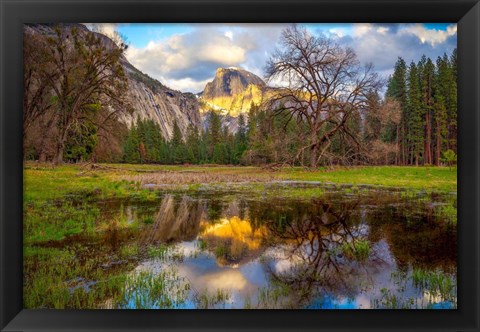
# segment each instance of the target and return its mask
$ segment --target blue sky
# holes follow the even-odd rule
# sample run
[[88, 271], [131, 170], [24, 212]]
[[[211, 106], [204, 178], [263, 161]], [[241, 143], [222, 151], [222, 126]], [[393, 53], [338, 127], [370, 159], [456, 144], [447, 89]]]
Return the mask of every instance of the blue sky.
[[[125, 36], [130, 46], [125, 56], [134, 66], [172, 88], [186, 92], [201, 92], [206, 83], [212, 79], [218, 67], [241, 67], [262, 77], [264, 66], [270, 54], [275, 48], [279, 37], [286, 24], [112, 24], [100, 24], [101, 30], [107, 35], [116, 31]], [[446, 52], [449, 55], [456, 46], [457, 40], [456, 25], [444, 23], [418, 24], [344, 24], [328, 23], [312, 24], [303, 24], [313, 34], [322, 34], [335, 40], [338, 44], [353, 48], [362, 63], [372, 62], [379, 73], [386, 77], [392, 72], [394, 64], [399, 56], [409, 62], [418, 61], [423, 54], [434, 59]]]

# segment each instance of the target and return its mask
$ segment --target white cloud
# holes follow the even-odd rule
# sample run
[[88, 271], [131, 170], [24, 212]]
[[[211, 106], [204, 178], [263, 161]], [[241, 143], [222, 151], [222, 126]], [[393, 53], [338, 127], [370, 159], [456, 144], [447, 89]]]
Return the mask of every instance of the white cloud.
[[247, 48], [232, 41], [233, 33], [227, 35], [216, 29], [207, 26], [206, 28], [198, 28], [189, 33], [174, 35], [164, 40], [152, 41], [144, 48], [131, 47], [127, 50], [126, 57], [136, 67], [154, 77], [161, 80], [165, 84], [177, 89], [187, 89], [193, 92], [202, 91], [204, 86], [199, 88], [200, 83], [206, 82], [206, 78], [210, 78], [218, 67], [238, 66], [246, 61]]
[[446, 30], [441, 30], [427, 29], [424, 25], [402, 24], [360, 24], [353, 26], [352, 34], [336, 39], [341, 45], [351, 47], [356, 53], [360, 62], [365, 63], [369, 62], [373, 63], [377, 72], [385, 78], [392, 73], [394, 65], [398, 58], [401, 57], [408, 63], [412, 61], [417, 62], [423, 54], [435, 61], [437, 57], [445, 53], [449, 54], [456, 46], [456, 25], [448, 26]]
[[389, 30], [389, 28], [387, 27], [381, 26], [377, 28], [376, 31], [381, 34], [386, 34]]
[[233, 39], [233, 32], [231, 31], [226, 31], [224, 34], [225, 36], [231, 40]]
[[362, 24], [358, 24], [354, 25], [353, 30], [353, 36], [356, 37], [361, 37], [363, 36], [372, 30], [373, 25], [369, 23], [364, 24], [360, 23]]
[[448, 26], [446, 30], [428, 29], [422, 24], [413, 24], [415, 25], [410, 25], [400, 30], [402, 34], [410, 34], [416, 36], [423, 43], [428, 43], [435, 47], [436, 44], [440, 44], [446, 41], [448, 37], [456, 35], [457, 31], [457, 27], [456, 24], [451, 24], [453, 25]]
[[188, 78], [176, 79], [167, 79], [165, 78], [160, 80], [164, 82], [168, 82], [167, 86], [175, 90], [177, 90], [185, 92], [191, 92], [196, 93], [200, 92], [204, 90], [205, 86], [212, 79], [208, 79], [200, 81], [187, 77]]
[[[143, 48], [129, 47], [126, 56], [133, 65], [170, 87], [183, 91], [197, 92], [202, 91], [206, 83], [212, 79], [218, 67], [241, 67], [261, 77], [267, 60], [274, 50], [285, 24], [194, 24], [192, 30], [186, 33], [173, 35], [165, 39], [156, 39]], [[331, 27], [323, 31], [328, 36], [335, 39], [340, 45], [350, 47], [354, 49], [361, 63], [371, 62], [380, 74], [387, 75], [391, 73], [395, 62], [400, 55], [407, 62], [418, 61], [423, 54], [433, 59], [445, 52], [450, 53], [456, 45], [456, 25], [449, 25], [446, 30], [429, 29], [421, 24], [355, 24], [350, 26]], [[106, 25], [105, 31], [113, 30], [114, 26]]]
[[197, 51], [197, 55], [201, 60], [215, 62], [226, 66], [228, 65], [232, 66], [243, 62], [246, 60], [245, 56], [246, 50], [236, 45], [223, 45], [209, 44]]
[[187, 33], [173, 35], [166, 39], [151, 41], [143, 48], [129, 47], [126, 53], [127, 59], [140, 70], [159, 80], [167, 86], [183, 91], [197, 92], [202, 91], [208, 81], [212, 80], [217, 67], [241, 67], [262, 77], [264, 64], [269, 55], [273, 50], [284, 25], [275, 24], [261, 25], [242, 25], [228, 24], [229, 29], [225, 31], [225, 25], [208, 25], [195, 25], [195, 29]]
[[357, 24], [353, 25], [352, 35], [357, 38], [366, 37], [367, 37], [372, 33], [376, 33], [385, 34], [390, 30], [389, 27], [368, 23], [359, 23], [361, 24]]
[[341, 38], [347, 35], [347, 33], [346, 29], [342, 28], [332, 28], [331, 30], [330, 28], [328, 32], [332, 35], [336, 35], [336, 36]]

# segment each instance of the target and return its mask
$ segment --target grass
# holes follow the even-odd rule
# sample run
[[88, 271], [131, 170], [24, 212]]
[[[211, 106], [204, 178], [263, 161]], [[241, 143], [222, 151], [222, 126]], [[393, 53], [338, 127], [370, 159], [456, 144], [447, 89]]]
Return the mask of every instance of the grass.
[[[142, 184], [153, 183], [163, 186], [169, 191], [180, 187], [190, 192], [208, 192], [236, 190], [254, 198], [278, 198], [309, 199], [321, 196], [326, 192], [321, 186], [295, 187], [273, 181], [291, 180], [353, 185], [349, 190], [354, 194], [361, 190], [360, 185], [369, 185], [404, 188], [413, 191], [456, 192], [456, 170], [442, 167], [369, 167], [341, 168], [329, 171], [321, 169], [313, 171], [300, 168], [284, 168], [274, 172], [257, 167], [128, 165], [110, 165], [106, 168], [88, 170], [80, 165], [51, 166], [47, 164], [25, 163], [24, 179], [24, 308], [88, 308], [129, 306], [182, 307], [189, 285], [172, 271], [166, 271], [160, 276], [146, 273], [127, 277], [126, 272], [132, 269], [132, 257], [147, 253], [148, 257], [180, 261], [184, 259], [183, 254], [172, 247], [161, 244], [141, 249], [138, 245], [124, 245], [113, 258], [92, 254], [86, 259], [80, 252], [88, 250], [80, 246], [57, 248], [45, 247], [49, 242], [62, 241], [75, 234], [93, 236], [100, 232], [112, 230], [120, 231], [152, 225], [154, 221], [151, 216], [141, 217], [133, 221], [128, 220], [122, 209], [105, 223], [96, 202], [116, 198], [136, 199], [140, 201], [152, 200], [158, 197], [158, 191], [145, 188]], [[222, 305], [228, 300], [228, 294], [199, 294], [199, 305], [208, 307]], [[354, 247], [343, 248], [360, 261], [369, 255], [370, 243], [357, 241]], [[429, 290], [447, 294], [451, 287], [447, 281], [435, 279], [427, 274]], [[260, 290], [262, 301], [282, 302], [283, 289]], [[437, 207], [436, 214], [456, 222], [456, 206], [450, 204]], [[216, 248], [215, 253], [217, 257], [225, 257], [233, 252], [230, 247], [223, 245]], [[112, 271], [101, 266], [113, 259], [126, 261]], [[198, 243], [200, 251], [207, 250], [209, 243], [205, 240]], [[425, 281], [419, 273], [414, 281], [420, 284]], [[237, 245], [235, 252], [243, 253], [243, 247]], [[166, 289], [172, 289], [173, 293], [166, 293]], [[138, 291], [132, 291], [131, 287], [137, 287]], [[261, 307], [268, 303], [257, 303]], [[246, 302], [247, 306], [257, 306]]]
[[[339, 184], [370, 185], [432, 191], [456, 192], [457, 184], [456, 169], [451, 170], [447, 167], [392, 167], [394, 166], [340, 168], [329, 171], [321, 169], [312, 171], [297, 167], [287, 168], [274, 172], [257, 167], [199, 166], [123, 165], [106, 165], [115, 168], [95, 170], [87, 172], [80, 166], [74, 165], [52, 166], [47, 164], [39, 165], [32, 163], [26, 163], [24, 175], [24, 200], [26, 204], [42, 202], [68, 197], [94, 200], [115, 197], [133, 197], [141, 199], [152, 199], [156, 197], [155, 191], [146, 189], [141, 185], [148, 184], [154, 184], [173, 187], [185, 185], [187, 190], [196, 191], [201, 189], [203, 184], [216, 184], [243, 183], [247, 182], [262, 183], [285, 180], [302, 181], [315, 181]], [[309, 189], [311, 193], [306, 190], [294, 190], [286, 195], [298, 196], [313, 194], [319, 194], [313, 189]], [[138, 172], [148, 170], [152, 173]]]
[[159, 259], [161, 261], [167, 261], [167, 260], [171, 261], [182, 262], [184, 259], [184, 253], [175, 246], [171, 245], [167, 245], [160, 243], [160, 244], [148, 247], [147, 251], [148, 257], [153, 258]]
[[[166, 268], [155, 275], [147, 271], [129, 274], [135, 264], [126, 262], [111, 268], [105, 268], [104, 264], [112, 259], [108, 254], [91, 253], [89, 257], [85, 257], [84, 253], [90, 250], [79, 246], [72, 248], [53, 248], [33, 246], [29, 246], [24, 249], [24, 281], [23, 296], [25, 308], [54, 308], [58, 309], [71, 308], [87, 309], [96, 308], [150, 308], [154, 307], [163, 308], [176, 308], [181, 306], [185, 301], [190, 289], [188, 282], [179, 276], [173, 268]], [[139, 254], [139, 246], [135, 244], [127, 244], [119, 249], [119, 258], [126, 259], [131, 258]]]
[[221, 307], [225, 308], [226, 305], [230, 299], [231, 295], [229, 291], [219, 288], [213, 293], [206, 291], [200, 293], [196, 293], [194, 297], [194, 301], [198, 309], [209, 309], [214, 308]]
[[[258, 289], [258, 296], [256, 308], [273, 308], [285, 306], [288, 303], [285, 303], [286, 299], [291, 291], [288, 285], [278, 281], [272, 280], [271, 284], [267, 287], [262, 287]], [[246, 303], [251, 307], [253, 305], [250, 303]]]
[[358, 260], [359, 261], [363, 261], [367, 260], [370, 254], [371, 250], [371, 245], [369, 241], [367, 240], [356, 240], [356, 241], [349, 243], [343, 243], [342, 246], [342, 251], [347, 257]]
[[417, 300], [412, 297], [405, 298], [396, 294], [390, 290], [383, 287], [380, 291], [380, 299], [374, 299], [372, 302], [372, 307], [378, 309], [417, 309], [421, 308]]
[[331, 171], [312, 171], [296, 168], [282, 169], [282, 178], [290, 180], [318, 181], [342, 184], [361, 184], [422, 190], [456, 192], [457, 188], [457, 175], [456, 168], [450, 169], [447, 167], [425, 167], [395, 166], [371, 166], [367, 167], [338, 168]]
[[85, 203], [78, 205], [73, 205], [69, 200], [55, 204], [31, 204], [26, 207], [24, 211], [24, 226], [23, 233], [25, 243], [48, 241], [52, 240], [55, 241], [61, 240], [68, 236], [81, 233], [86, 234], [94, 234], [96, 221], [99, 214], [99, 209]]
[[152, 199], [157, 196], [152, 192], [141, 188], [140, 184], [125, 180], [121, 178], [126, 172], [113, 170], [98, 170], [86, 173], [81, 166], [71, 165], [53, 166], [49, 164], [44, 164], [26, 163], [24, 169], [24, 204], [52, 201], [56, 199], [78, 199], [83, 201], [88, 200], [94, 201], [100, 199], [105, 199], [115, 197], [136, 197], [142, 199]]
[[189, 185], [191, 190], [199, 189], [198, 184], [213, 183], [231, 183], [284, 181], [315, 181], [327, 183], [361, 185], [369, 185], [431, 191], [456, 192], [457, 186], [457, 177], [456, 168], [452, 169], [445, 167], [411, 167], [379, 166], [340, 168], [328, 171], [323, 169], [311, 170], [297, 167], [289, 168], [283, 168], [275, 172], [256, 167], [197, 167], [170, 166], [169, 173], [126, 175], [124, 179], [144, 184], [148, 183], [153, 184]]
[[120, 306], [121, 308], [150, 309], [167, 309], [182, 308], [185, 304], [190, 291], [190, 284], [184, 278], [180, 277], [175, 269], [172, 268], [164, 270], [157, 274], [148, 271], [144, 271], [128, 276], [125, 283], [125, 290]]
[[153, 217], [149, 217], [151, 216], [147, 217], [142, 220], [144, 224], [149, 225], [154, 223], [154, 221]]
[[127, 258], [138, 255], [139, 253], [139, 246], [136, 244], [132, 244], [124, 246], [120, 249], [120, 257], [125, 258]]
[[158, 246], [152, 246], [148, 248], [148, 256], [151, 258], [157, 258], [163, 260], [167, 258], [171, 250], [171, 248], [163, 244], [159, 244]]
[[427, 290], [433, 297], [438, 296], [445, 300], [450, 300], [456, 297], [456, 284], [451, 277], [440, 271], [429, 271], [417, 268], [413, 269], [411, 279], [414, 286], [418, 288]]
[[199, 239], [197, 243], [196, 242], [196, 247], [202, 252], [207, 250], [208, 249], [208, 245], [206, 241], [203, 239]]
[[204, 171], [194, 171], [189, 169], [172, 171], [166, 173], [164, 172], [142, 174], [130, 175], [125, 175], [123, 178], [130, 182], [139, 183], [143, 185], [148, 184], [154, 184], [187, 185], [190, 190], [195, 190], [200, 188], [199, 184], [214, 183], [233, 183], [256, 182], [264, 182], [276, 180], [277, 175], [271, 172], [262, 171], [258, 172], [251, 172], [251, 169], [244, 169], [240, 167], [230, 169], [216, 168], [209, 168]]
[[442, 205], [438, 207], [436, 211], [439, 216], [445, 218], [445, 220], [449, 223], [456, 226], [457, 222], [458, 214], [457, 209], [455, 206], [448, 204], [450, 205]]
[[[125, 276], [121, 274], [111, 274], [99, 267], [101, 263], [101, 258], [88, 259], [84, 264], [79, 264], [75, 251], [68, 249], [29, 247], [24, 250], [24, 278], [23, 299], [25, 308], [54, 308], [58, 309], [69, 308], [98, 308], [106, 298], [120, 300], [125, 280]], [[95, 291], [91, 291], [94, 287]]]
[[[395, 284], [399, 286], [396, 293], [394, 290], [383, 288], [380, 291], [380, 297], [372, 301], [373, 308], [390, 309], [430, 309], [435, 308], [440, 309], [457, 308], [457, 283], [455, 275], [448, 274], [440, 270], [427, 270], [417, 267], [412, 269], [409, 273], [392, 274]], [[405, 293], [406, 287], [406, 283], [410, 283], [419, 293], [420, 296], [409, 296]]]

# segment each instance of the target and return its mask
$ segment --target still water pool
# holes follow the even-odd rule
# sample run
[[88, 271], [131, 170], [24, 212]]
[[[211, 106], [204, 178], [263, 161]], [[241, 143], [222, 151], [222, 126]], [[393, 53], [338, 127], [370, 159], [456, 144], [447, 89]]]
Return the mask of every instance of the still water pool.
[[[452, 309], [457, 305], [456, 271], [457, 251], [456, 218], [443, 212], [456, 203], [456, 195], [418, 193], [373, 189], [357, 191], [343, 188], [330, 188], [317, 197], [302, 199], [278, 195], [278, 197], [232, 193], [163, 193], [154, 201], [116, 200], [94, 203], [102, 214], [97, 234], [72, 236], [62, 241], [52, 241], [41, 246], [67, 248], [76, 255], [76, 261], [86, 269], [101, 270], [103, 278], [122, 275], [118, 290], [104, 293], [95, 304], [100, 308], [177, 308], [182, 309], [205, 308], [289, 308], [322, 309], [417, 308]], [[92, 277], [66, 281], [71, 292], [96, 293], [102, 281]]]

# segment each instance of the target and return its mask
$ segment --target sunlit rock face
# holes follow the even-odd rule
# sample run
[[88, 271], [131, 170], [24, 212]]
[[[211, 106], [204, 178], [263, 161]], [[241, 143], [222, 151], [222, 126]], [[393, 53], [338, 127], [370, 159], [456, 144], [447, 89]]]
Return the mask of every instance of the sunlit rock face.
[[[123, 55], [120, 61], [126, 74], [128, 81], [128, 89], [127, 94], [132, 110], [132, 114], [124, 114], [119, 116], [119, 119], [130, 127], [138, 119], [144, 120], [149, 119], [154, 121], [160, 125], [162, 136], [167, 139], [171, 138], [173, 131], [173, 124], [176, 121], [184, 137], [190, 124], [197, 127], [201, 126], [201, 119], [199, 111], [200, 107], [197, 97], [191, 93], [184, 93], [168, 88], [158, 81], [141, 72], [131, 64]], [[102, 34], [90, 31], [87, 27], [81, 24], [62, 24], [58, 25], [61, 29], [70, 30], [76, 28], [80, 35], [95, 34], [106, 48], [113, 48], [118, 46], [108, 37]], [[30, 33], [37, 33], [52, 36], [55, 34], [54, 29], [54, 25], [44, 24], [30, 24], [25, 27], [26, 31]], [[104, 105], [108, 107], [111, 105]]]
[[219, 68], [216, 72], [214, 79], [206, 85], [204, 90], [200, 97], [201, 101], [201, 112], [206, 112], [210, 110], [218, 111], [225, 115], [229, 115], [235, 117], [242, 113], [248, 113], [252, 102], [258, 105], [261, 103], [267, 88], [265, 82], [259, 77], [245, 70], [238, 68]]
[[229, 218], [223, 218], [214, 224], [205, 225], [200, 237], [207, 243], [207, 247], [215, 251], [218, 263], [222, 265], [233, 265], [249, 260], [261, 254], [267, 233], [265, 227], [261, 227], [254, 229], [248, 220], [244, 220], [236, 216]]

